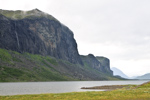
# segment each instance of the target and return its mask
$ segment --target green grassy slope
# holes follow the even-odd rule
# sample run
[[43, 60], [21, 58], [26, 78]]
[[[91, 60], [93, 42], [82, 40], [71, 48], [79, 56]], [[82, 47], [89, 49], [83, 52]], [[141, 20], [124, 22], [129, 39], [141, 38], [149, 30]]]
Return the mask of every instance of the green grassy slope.
[[46, 56], [46, 57], [39, 55], [34, 55], [27, 53], [21, 54], [17, 52], [13, 51], [9, 51], [4, 49], [0, 49], [0, 80], [1, 82], [14, 81], [52, 81], [56, 80], [54, 81], [60, 80], [58, 81], [65, 80], [74, 80], [61, 74], [56, 70], [51, 66], [54, 66], [58, 64], [58, 63], [54, 58]]
[[26, 53], [20, 53], [13, 51], [2, 49], [0, 49], [0, 82], [25, 81], [58, 81], [77, 80], [118, 80], [118, 78], [112, 76], [108, 74], [108, 75], [91, 68], [85, 62], [84, 66], [72, 64], [72, 63], [58, 59], [53, 58], [55, 57], [37, 55]]

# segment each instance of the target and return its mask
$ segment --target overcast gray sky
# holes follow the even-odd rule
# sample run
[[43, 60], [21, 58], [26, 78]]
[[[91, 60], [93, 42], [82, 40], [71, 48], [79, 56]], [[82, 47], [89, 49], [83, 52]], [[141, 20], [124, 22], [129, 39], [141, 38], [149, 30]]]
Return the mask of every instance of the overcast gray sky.
[[97, 56], [104, 56], [109, 58], [111, 62], [111, 67], [115, 67], [120, 69], [129, 76], [142, 75], [146, 73], [150, 73], [150, 15], [150, 0], [0, 0], [0, 9], [15, 10], [30, 10], [36, 8], [50, 14], [56, 18], [61, 22], [70, 28], [74, 33], [75, 38], [78, 44], [78, 49], [80, 54], [85, 55], [91, 53]]

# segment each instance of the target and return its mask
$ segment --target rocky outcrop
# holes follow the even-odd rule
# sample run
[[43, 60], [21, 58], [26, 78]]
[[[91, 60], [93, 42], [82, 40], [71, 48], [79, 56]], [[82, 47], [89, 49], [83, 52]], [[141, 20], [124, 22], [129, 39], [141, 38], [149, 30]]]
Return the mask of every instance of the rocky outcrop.
[[110, 68], [110, 60], [108, 58], [100, 56], [96, 56], [96, 58], [101, 64], [101, 69], [105, 72], [103, 73], [107, 73], [113, 75], [113, 72]]
[[28, 11], [27, 12], [21, 11], [14, 11], [0, 10], [0, 48], [3, 48], [9, 50], [17, 51], [22, 53], [24, 52], [28, 52], [34, 54], [40, 54], [45, 56], [48, 55], [52, 56], [56, 58], [66, 60], [72, 63], [79, 64], [83, 65], [82, 64], [82, 62], [78, 53], [77, 46], [77, 44], [74, 38], [73, 32], [67, 27], [62, 24], [52, 16], [40, 11], [41, 10], [35, 9], [34, 10]]
[[91, 67], [101, 72], [113, 75], [113, 73], [110, 69], [110, 66], [109, 59], [104, 57], [96, 57], [92, 54], [90, 54], [86, 56], [81, 56], [81, 57], [83, 61], [84, 62], [86, 62], [84, 63]]
[[97, 70], [102, 71], [101, 67], [101, 63], [97, 60], [93, 54], [90, 54], [86, 56], [81, 56], [81, 57], [83, 61], [84, 62], [91, 67]]

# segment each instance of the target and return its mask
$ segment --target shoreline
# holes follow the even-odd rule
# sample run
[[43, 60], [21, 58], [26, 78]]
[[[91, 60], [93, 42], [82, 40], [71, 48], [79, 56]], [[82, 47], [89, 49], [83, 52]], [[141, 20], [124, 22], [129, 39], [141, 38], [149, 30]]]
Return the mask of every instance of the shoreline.
[[117, 89], [126, 88], [135, 87], [139, 85], [103, 85], [105, 86], [100, 86], [86, 87], [81, 87], [81, 89], [89, 89], [102, 90], [108, 91]]
[[144, 83], [140, 85], [117, 85], [113, 86], [115, 85], [105, 86], [99, 86], [102, 87], [116, 87], [127, 86], [130, 88], [126, 88], [118, 89], [114, 90], [105, 92], [104, 91], [100, 92], [79, 92], [63, 93], [59, 93], [58, 95], [58, 93], [39, 94], [22, 95], [8, 96], [0, 96], [0, 100], [17, 100], [15, 99], [20, 100], [38, 100], [36, 99], [41, 100], [72, 100], [72, 99], [79, 100], [150, 100], [150, 87], [149, 89], [150, 85], [150, 82], [145, 82], [147, 83]]
[[128, 89], [133, 88], [137, 88], [145, 84], [150, 83], [150, 81], [144, 83], [143, 84], [137, 85], [129, 85], [131, 84], [127, 85], [106, 85], [100, 86], [86, 87], [81, 87], [81, 89], [91, 89], [100, 90], [111, 91], [112, 90], [125, 88]]
[[[92, 81], [85, 81], [81, 82], [81, 83], [77, 81], [78, 82], [55, 82], [57, 83], [56, 88], [53, 82], [45, 82], [41, 84], [41, 82], [37, 82], [35, 85], [34, 82], [28, 83], [12, 83], [14, 84], [8, 83], [2, 83], [0, 87], [1, 87], [0, 95], [20, 95], [33, 94], [37, 94], [54, 93], [61, 93], [78, 92], [95, 91], [108, 91], [113, 90], [118, 88], [122, 88], [124, 87], [128, 89], [129, 88], [133, 86], [129, 85], [130, 84], [134, 84], [132, 85], [138, 84], [135, 87], [138, 85], [144, 84], [145, 82], [149, 82], [147, 81], [116, 81], [107, 81], [103, 82], [97, 81], [96, 82]], [[93, 86], [97, 86], [93, 89], [88, 87], [92, 87]], [[62, 85], [66, 85], [66, 87], [62, 87]], [[109, 83], [112, 82], [111, 84]], [[72, 87], [75, 86], [77, 87]], [[80, 88], [83, 87], [82, 89]], [[107, 86], [104, 86], [105, 85]], [[100, 86], [102, 87], [99, 87]]]

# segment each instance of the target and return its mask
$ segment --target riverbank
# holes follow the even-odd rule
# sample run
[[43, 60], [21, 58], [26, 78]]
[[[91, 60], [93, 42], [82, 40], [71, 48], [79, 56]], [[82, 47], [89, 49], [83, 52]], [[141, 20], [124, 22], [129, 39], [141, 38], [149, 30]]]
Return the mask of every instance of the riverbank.
[[129, 88], [123, 88], [110, 91], [106, 91], [90, 92], [77, 92], [65, 93], [49, 94], [27, 95], [23, 95], [7, 96], [0, 96], [0, 100], [63, 100], [61, 99], [68, 100], [86, 100], [97, 99], [114, 100], [120, 100], [118, 99], [125, 100], [150, 100], [150, 82], [149, 82], [136, 86], [136, 88], [132, 86]]

